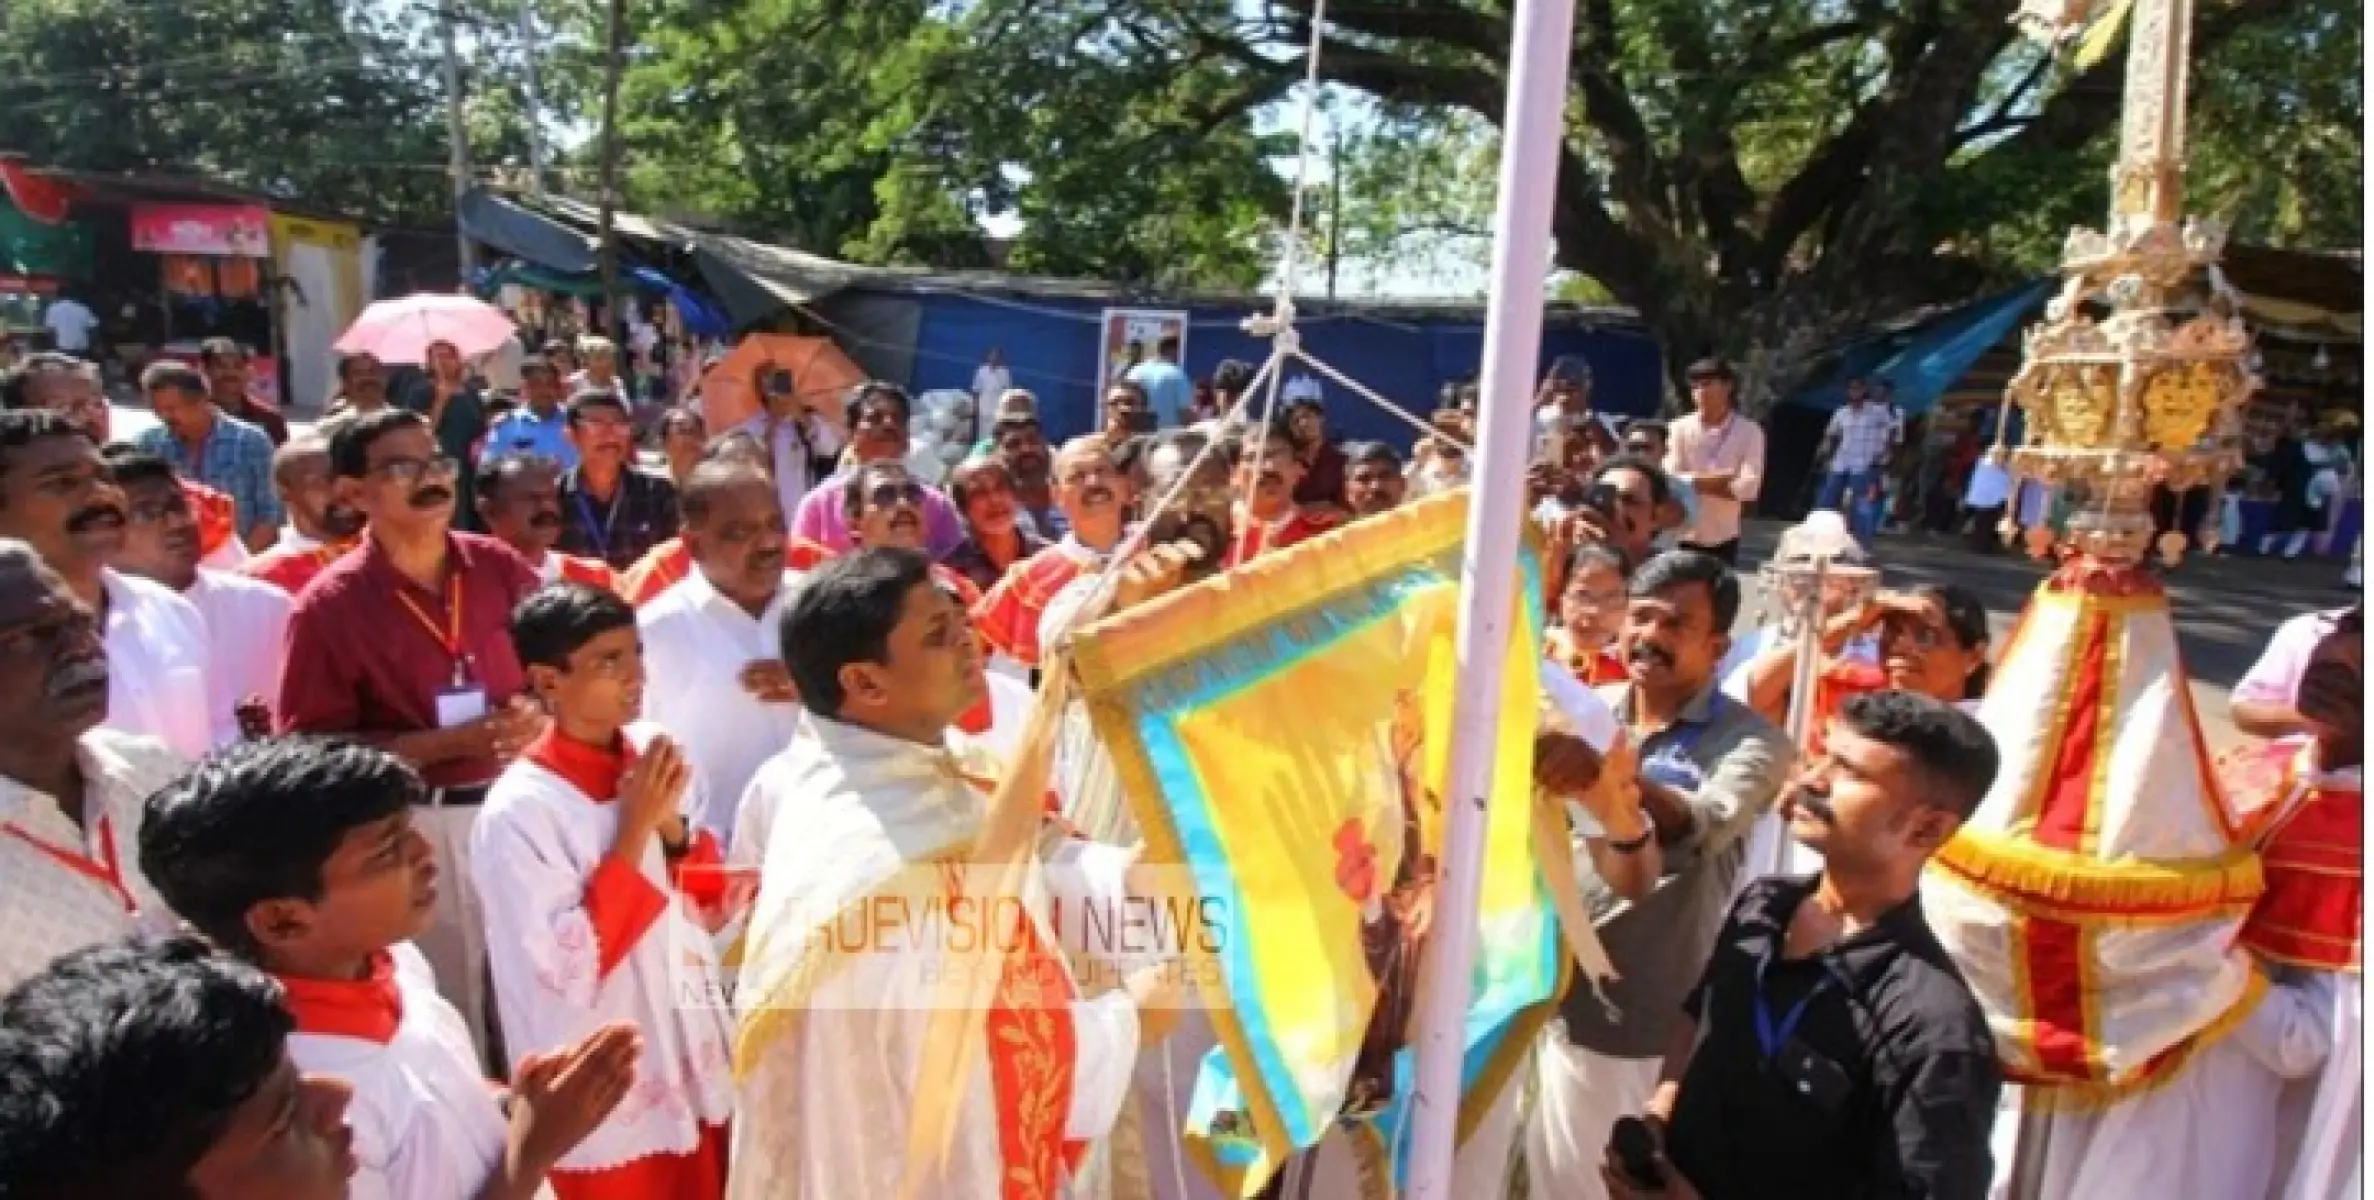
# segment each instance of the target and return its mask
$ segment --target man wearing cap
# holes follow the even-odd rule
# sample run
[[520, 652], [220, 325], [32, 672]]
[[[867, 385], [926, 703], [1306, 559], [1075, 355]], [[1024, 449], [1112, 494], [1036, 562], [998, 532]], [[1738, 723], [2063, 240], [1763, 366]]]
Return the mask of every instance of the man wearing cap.
[[1721, 358], [1706, 358], [1690, 365], [1685, 374], [1696, 410], [1672, 422], [1665, 467], [1669, 475], [1688, 484], [1699, 502], [1696, 517], [1680, 539], [1682, 547], [1701, 550], [1736, 566], [1742, 517], [1759, 494], [1764, 471], [1765, 435], [1758, 424], [1736, 411], [1734, 390], [1737, 378], [1730, 364]]

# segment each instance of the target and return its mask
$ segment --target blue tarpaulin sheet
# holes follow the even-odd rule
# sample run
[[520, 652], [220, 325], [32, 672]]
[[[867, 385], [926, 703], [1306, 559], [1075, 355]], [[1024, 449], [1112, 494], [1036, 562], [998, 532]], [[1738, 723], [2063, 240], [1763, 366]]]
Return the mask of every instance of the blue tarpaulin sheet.
[[1834, 409], [1844, 401], [1846, 382], [1857, 377], [1892, 382], [1895, 403], [1907, 416], [1921, 414], [1935, 407], [1941, 395], [2046, 298], [2055, 282], [2042, 280], [2015, 291], [1984, 299], [1950, 312], [1913, 331], [1901, 347], [1871, 364], [1850, 354], [1839, 371], [1824, 383], [1799, 392], [1791, 402], [1823, 410]]

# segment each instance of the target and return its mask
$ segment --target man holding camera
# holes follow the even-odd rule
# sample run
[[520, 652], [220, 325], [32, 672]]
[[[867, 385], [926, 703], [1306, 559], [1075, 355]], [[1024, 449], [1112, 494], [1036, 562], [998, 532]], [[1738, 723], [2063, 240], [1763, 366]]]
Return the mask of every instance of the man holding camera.
[[1999, 761], [1992, 739], [1974, 719], [1943, 702], [1906, 692], [1877, 692], [1849, 699], [1828, 732], [1824, 753], [1801, 773], [1781, 807], [1792, 835], [1825, 856], [1820, 875], [1758, 879], [1734, 903], [1701, 975], [1676, 1014], [1661, 1017], [1669, 1043], [1660, 1080], [1639, 1116], [1617, 1121], [1608, 1140], [1602, 1178], [1611, 1197], [1820, 1197], [1824, 1200], [1917, 1196], [1940, 1200], [1982, 1200], [1994, 1170], [1989, 1146], [2002, 1072], [1982, 1010], [1923, 917], [1918, 888], [1926, 860], [1957, 830], [1992, 784]]
[[769, 449], [772, 456], [772, 473], [786, 521], [795, 514], [813, 486], [834, 473], [836, 460], [845, 443], [843, 433], [799, 395], [793, 373], [769, 363], [758, 370], [754, 385], [764, 410], [740, 427]]

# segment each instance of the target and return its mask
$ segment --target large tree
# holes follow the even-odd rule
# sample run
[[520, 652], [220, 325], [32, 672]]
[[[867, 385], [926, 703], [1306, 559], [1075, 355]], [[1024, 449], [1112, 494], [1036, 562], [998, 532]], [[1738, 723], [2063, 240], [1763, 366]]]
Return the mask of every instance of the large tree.
[[423, 219], [445, 212], [443, 93], [421, 48], [422, 23], [380, 6], [325, 0], [187, 0], [141, 4], [23, 0], [0, 5], [0, 146], [25, 153], [35, 162], [107, 172], [147, 172], [207, 177], [330, 209], [385, 219]]
[[[1567, 136], [1555, 163], [1557, 262], [1640, 310], [1679, 360], [1709, 348], [1789, 359], [1839, 330], [1909, 304], [1956, 298], [2009, 265], [2031, 268], [2073, 219], [2099, 223], [2109, 144], [2124, 81], [2124, 50], [2072, 71], [2020, 38], [2009, 22], [2016, 0], [1578, 0]], [[2285, 154], [2281, 171], [2230, 172], [2292, 212], [2294, 230], [2347, 228], [2354, 216], [2299, 221], [2301, 197], [2355, 185], [2363, 155], [2350, 135], [2363, 111], [2356, 82], [2362, 16], [2343, 0], [2200, 0], [2192, 45], [2204, 67], [2196, 118], [2230, 146], [2266, 147], [2313, 123], [2316, 149]], [[1320, 63], [1321, 78], [1376, 96], [1411, 137], [1439, 136], [1444, 113], [1461, 118], [1455, 138], [1502, 117], [1511, 32], [1505, 0], [1331, 0]], [[1228, 59], [1285, 94], [1302, 66], [1277, 50], [1308, 41], [1314, 0], [1270, 0], [1259, 6], [1139, 0], [1118, 7], [1162, 13], [1174, 44]], [[1966, 253], [2005, 240], [2011, 253]], [[1995, 237], [2007, 225], [2026, 239]]]
[[956, 267], [986, 266], [998, 260], [983, 223], [998, 216], [1020, 222], [1002, 262], [1011, 269], [1167, 288], [1252, 285], [1272, 255], [1264, 236], [1285, 208], [1288, 190], [1263, 158], [1282, 148], [1255, 135], [1250, 114], [1271, 89], [1246, 80], [1233, 61], [1140, 42], [1128, 36], [1129, 15], [1105, 4], [998, 0], [962, 5], [904, 0], [661, 0], [638, 7], [642, 49], [625, 77], [633, 200], [860, 261]]

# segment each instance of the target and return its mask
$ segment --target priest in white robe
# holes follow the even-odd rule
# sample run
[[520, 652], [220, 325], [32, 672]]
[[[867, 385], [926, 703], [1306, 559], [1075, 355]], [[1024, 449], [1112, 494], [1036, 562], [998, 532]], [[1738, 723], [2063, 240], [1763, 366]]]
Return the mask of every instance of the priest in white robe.
[[[1019, 919], [982, 922], [960, 902], [985, 897], [1003, 859], [988, 841], [993, 763], [950, 748], [954, 718], [979, 700], [978, 653], [961, 604], [934, 582], [928, 559], [909, 551], [871, 548], [831, 561], [809, 577], [786, 617], [785, 663], [808, 709], [792, 748], [763, 767], [742, 804], [772, 813], [736, 999], [739, 1097], [730, 1196], [744, 1199], [909, 1194], [954, 1200], [1054, 1198], [1121, 1110], [1142, 1037], [1158, 1036], [1184, 995], [1162, 967], [1139, 967], [1122, 987], [1085, 1000], [1049, 921], [1051, 904], [1118, 903], [1135, 853], [1044, 837], [1024, 857], [1019, 907], [991, 906]], [[950, 981], [980, 968], [996, 974], [965, 1060], [952, 1069], [933, 1054], [942, 1005], [965, 1002]], [[910, 1132], [933, 1113], [955, 1114], [943, 1156], [917, 1155]], [[988, 931], [1006, 953], [968, 954], [968, 936]], [[1027, 748], [1018, 771], [1042, 774], [1044, 751]]]

